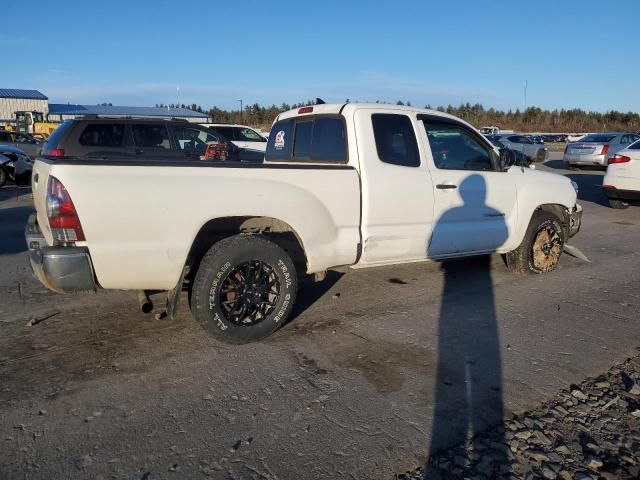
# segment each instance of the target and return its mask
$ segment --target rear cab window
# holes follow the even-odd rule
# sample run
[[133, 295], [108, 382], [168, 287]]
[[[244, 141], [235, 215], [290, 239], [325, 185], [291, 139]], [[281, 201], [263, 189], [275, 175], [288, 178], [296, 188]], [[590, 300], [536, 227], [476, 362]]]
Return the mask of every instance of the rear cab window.
[[322, 163], [346, 163], [348, 159], [346, 130], [343, 118], [338, 116], [305, 116], [282, 120], [273, 126], [267, 145], [265, 157], [266, 161], [317, 162]]

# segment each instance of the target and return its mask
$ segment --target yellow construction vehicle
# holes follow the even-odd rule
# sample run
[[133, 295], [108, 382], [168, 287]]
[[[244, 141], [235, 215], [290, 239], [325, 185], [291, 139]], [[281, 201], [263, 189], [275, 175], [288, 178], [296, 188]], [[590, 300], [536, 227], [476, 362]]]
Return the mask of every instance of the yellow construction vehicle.
[[15, 114], [15, 124], [6, 123], [3, 130], [10, 131], [14, 131], [18, 133], [30, 134], [36, 136], [41, 136], [47, 138], [57, 127], [60, 123], [51, 122], [47, 120], [46, 121], [42, 112], [32, 111], [17, 111]]

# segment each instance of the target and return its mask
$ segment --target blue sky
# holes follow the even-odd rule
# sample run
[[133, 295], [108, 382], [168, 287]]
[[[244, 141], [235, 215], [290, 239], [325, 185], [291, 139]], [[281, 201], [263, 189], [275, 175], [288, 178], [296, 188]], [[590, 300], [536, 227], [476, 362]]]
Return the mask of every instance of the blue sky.
[[524, 108], [524, 85], [527, 80], [527, 103], [545, 108], [640, 111], [639, 65], [640, 37], [637, 32], [640, 15], [640, 0], [548, 0], [348, 1], [195, 1], [34, 1], [6, 3], [3, 7], [0, 40], [4, 59], [0, 75], [0, 88], [35, 88], [49, 96], [51, 102], [100, 103], [141, 106], [175, 102], [178, 84], [181, 103], [237, 108], [239, 98], [246, 103], [291, 103], [316, 97], [340, 102], [347, 98], [360, 101], [409, 101], [418, 106], [468, 102], [504, 109]]

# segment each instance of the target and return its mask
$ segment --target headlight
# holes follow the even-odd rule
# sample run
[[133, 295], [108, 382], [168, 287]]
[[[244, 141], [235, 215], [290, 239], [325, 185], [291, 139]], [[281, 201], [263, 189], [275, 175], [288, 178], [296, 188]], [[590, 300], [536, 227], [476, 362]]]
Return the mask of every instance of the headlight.
[[576, 196], [579, 192], [579, 187], [577, 183], [575, 181], [571, 180], [571, 184], [576, 193]]

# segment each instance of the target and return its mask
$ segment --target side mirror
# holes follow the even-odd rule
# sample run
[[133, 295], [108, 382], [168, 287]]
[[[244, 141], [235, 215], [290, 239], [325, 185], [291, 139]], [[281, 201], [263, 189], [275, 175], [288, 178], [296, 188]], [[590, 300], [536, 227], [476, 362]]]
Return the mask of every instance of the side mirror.
[[515, 164], [516, 159], [514, 152], [509, 149], [505, 148], [500, 149], [499, 163], [499, 167], [502, 171], [506, 170]]

